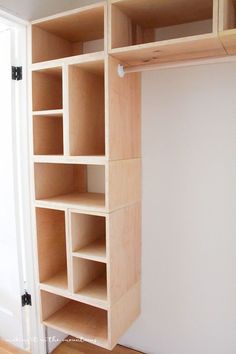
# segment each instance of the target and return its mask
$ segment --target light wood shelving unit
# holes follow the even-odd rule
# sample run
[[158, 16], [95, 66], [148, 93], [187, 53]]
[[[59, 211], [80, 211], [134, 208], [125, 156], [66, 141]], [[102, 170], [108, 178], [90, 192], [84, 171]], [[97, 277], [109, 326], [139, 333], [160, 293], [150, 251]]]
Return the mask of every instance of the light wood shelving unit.
[[235, 55], [236, 53], [236, 1], [234, 0], [219, 0], [220, 2], [220, 13], [219, 24], [220, 38], [225, 48], [226, 52], [230, 55]]
[[29, 32], [32, 46], [32, 58], [30, 68], [32, 91], [31, 117], [33, 201], [35, 245], [38, 273], [39, 300], [41, 309], [41, 319], [44, 324], [72, 336], [85, 338], [106, 349], [112, 349], [123, 334], [140, 313], [141, 213], [141, 81], [140, 73], [130, 73], [121, 78], [117, 74], [118, 64], [129, 66], [138, 64], [174, 62], [199, 58], [219, 57], [235, 53], [236, 3], [232, 0], [168, 0], [164, 1], [150, 0], [110, 0], [104, 3], [89, 6], [32, 22]]
[[35, 244], [38, 268], [39, 299], [41, 306], [41, 320], [47, 326], [77, 337], [83, 337], [106, 349], [111, 349], [116, 345], [119, 338], [140, 313], [140, 241], [141, 219], [140, 202], [141, 198], [140, 109], [140, 74], [134, 74], [124, 80], [117, 78], [117, 60], [108, 55], [107, 46], [107, 3], [102, 3], [33, 22], [30, 31], [32, 46], [32, 63], [30, 68], [32, 80], [32, 146], [33, 206], [35, 217]]

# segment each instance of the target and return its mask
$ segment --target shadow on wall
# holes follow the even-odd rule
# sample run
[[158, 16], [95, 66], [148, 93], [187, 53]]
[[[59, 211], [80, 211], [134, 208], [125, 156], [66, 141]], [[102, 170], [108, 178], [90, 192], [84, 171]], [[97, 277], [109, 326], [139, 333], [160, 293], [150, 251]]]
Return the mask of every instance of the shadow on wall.
[[23, 1], [15, 0], [0, 0], [0, 9], [23, 19], [28, 20], [33, 20], [55, 14], [61, 12], [73, 9], [95, 3], [101, 2], [101, 0], [49, 0], [51, 1], [45, 0], [21, 0]]

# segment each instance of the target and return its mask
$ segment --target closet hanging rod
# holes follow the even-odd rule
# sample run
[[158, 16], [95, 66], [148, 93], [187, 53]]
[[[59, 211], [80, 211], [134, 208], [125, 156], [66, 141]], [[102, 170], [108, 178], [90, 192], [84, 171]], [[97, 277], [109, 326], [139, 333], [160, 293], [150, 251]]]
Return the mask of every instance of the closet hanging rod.
[[146, 64], [130, 66], [124, 66], [120, 64], [119, 64], [117, 69], [118, 75], [119, 77], [123, 78], [126, 74], [140, 72], [155, 70], [159, 70], [173, 68], [184, 67], [200, 65], [217, 64], [231, 62], [236, 62], [236, 55], [232, 55], [230, 56], [219, 57], [196, 59], [190, 60], [178, 61], [170, 63], [164, 63]]

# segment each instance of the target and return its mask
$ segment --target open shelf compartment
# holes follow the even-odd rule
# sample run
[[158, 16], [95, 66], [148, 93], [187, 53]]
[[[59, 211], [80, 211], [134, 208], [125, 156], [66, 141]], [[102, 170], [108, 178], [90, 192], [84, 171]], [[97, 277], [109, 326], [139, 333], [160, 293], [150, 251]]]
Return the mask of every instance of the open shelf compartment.
[[51, 111], [58, 110], [63, 108], [63, 100], [62, 67], [53, 67], [55, 68], [41, 69], [43, 70], [32, 71], [32, 108], [35, 113], [36, 111], [38, 116], [41, 110], [43, 115], [45, 110], [50, 112], [46, 112], [49, 116]]
[[76, 156], [91, 155], [105, 155], [105, 104], [104, 71], [104, 61], [99, 60], [81, 64], [69, 65], [69, 90], [68, 94], [69, 104], [69, 133], [70, 155]]
[[98, 261], [106, 264], [106, 217], [104, 216], [90, 215], [82, 213], [76, 212], [70, 212], [70, 231], [72, 247], [72, 252], [74, 257], [78, 257], [90, 260]]
[[35, 191], [36, 201], [40, 202], [40, 206], [52, 206], [64, 208], [80, 208], [83, 210], [104, 211], [105, 207], [105, 166], [73, 164], [41, 163], [34, 163], [35, 173]]
[[37, 241], [38, 260], [39, 268], [39, 279], [40, 283], [47, 286], [64, 290], [68, 290], [67, 273], [67, 255], [66, 248], [67, 250], [66, 240], [65, 213], [64, 211], [41, 208], [36, 208]]
[[90, 341], [104, 348], [108, 348], [108, 315], [106, 310], [101, 309], [75, 301], [69, 299], [61, 296], [49, 293], [45, 291], [41, 291], [42, 319], [43, 323], [48, 327], [53, 328], [62, 332], [76, 337], [77, 338]]
[[75, 294], [88, 298], [91, 298], [100, 303], [101, 302], [105, 304], [107, 301], [107, 283], [106, 268], [106, 264], [77, 257], [73, 257], [73, 290]]
[[64, 151], [63, 144], [63, 113], [54, 115], [46, 114], [40, 115], [33, 115], [33, 135], [34, 155], [63, 155]]
[[235, 55], [236, 53], [236, 0], [220, 0], [220, 16], [219, 20], [220, 24], [219, 28], [220, 34], [220, 38], [226, 50], [229, 55]]
[[218, 0], [164, 0], [139, 0], [135, 1], [129, 0], [112, 0], [110, 4], [111, 18], [111, 36], [110, 49], [112, 54], [127, 64], [139, 64], [149, 62], [164, 62], [213, 56], [224, 54], [224, 49], [217, 37], [218, 25]]
[[63, 14], [49, 17], [43, 20], [35, 21], [32, 25], [32, 62], [34, 63], [46, 61], [88, 53], [102, 51], [104, 50], [104, 4], [97, 4]]

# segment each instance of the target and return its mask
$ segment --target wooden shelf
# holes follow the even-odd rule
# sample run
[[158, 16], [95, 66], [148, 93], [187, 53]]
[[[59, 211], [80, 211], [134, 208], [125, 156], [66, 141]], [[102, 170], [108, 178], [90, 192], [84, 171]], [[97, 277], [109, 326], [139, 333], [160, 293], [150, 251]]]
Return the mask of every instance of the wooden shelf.
[[236, 1], [234, 0], [220, 0], [220, 8], [219, 29], [220, 33], [219, 34], [221, 41], [229, 55], [235, 55], [236, 53]]
[[[35, 181], [36, 201], [38, 205], [44, 206], [68, 208], [81, 208], [85, 210], [94, 210], [104, 211], [105, 207], [105, 166], [93, 166], [77, 164], [47, 163], [34, 163], [35, 177]], [[99, 183], [97, 180], [99, 177]]]
[[165, 2], [158, 0], [140, 0], [136, 1], [122, 0], [115, 0], [111, 2], [111, 34], [110, 53], [127, 64], [136, 65], [147, 63], [166, 62], [224, 55], [225, 51], [217, 36], [218, 24], [218, 0], [192, 0], [178, 1], [166, 0]]
[[98, 211], [105, 212], [105, 195], [101, 193], [68, 193], [70, 194], [61, 195], [45, 199], [36, 200], [36, 206], [44, 207], [67, 208], [77, 208], [81, 210], [94, 211]]
[[96, 300], [96, 301], [100, 303], [101, 302], [106, 303], [107, 301], [107, 285], [106, 276], [102, 276], [97, 278], [88, 284], [87, 286], [80, 290], [75, 293], [83, 297], [92, 298]]
[[106, 263], [106, 250], [105, 239], [98, 239], [84, 247], [83, 247], [77, 251], [73, 252], [73, 256], [96, 261]]
[[73, 291], [74, 293], [84, 297], [91, 298], [95, 299], [96, 301], [106, 303], [107, 301], [107, 291], [106, 270], [106, 266], [104, 263], [98, 262], [93, 261], [81, 258], [73, 257]]
[[58, 109], [56, 110], [51, 110], [37, 111], [33, 111], [32, 114], [34, 116], [52, 116], [58, 118], [58, 117], [62, 117], [63, 115], [63, 111], [62, 109]]
[[67, 272], [67, 270], [63, 270], [61, 271], [49, 279], [45, 281], [42, 283], [40, 284], [44, 287], [45, 291], [48, 287], [51, 288], [57, 288], [61, 290], [68, 290]]
[[104, 348], [108, 348], [107, 312], [104, 310], [61, 297], [61, 296], [56, 295], [41, 291], [42, 297], [43, 321], [46, 326], [53, 328], [67, 334], [73, 335], [77, 338], [83, 338], [91, 341], [96, 340], [96, 344]]
[[34, 21], [32, 25], [32, 62], [35, 63], [81, 54], [100, 51], [104, 49], [104, 4], [98, 4], [67, 12], [63, 14], [48, 17], [43, 20]]
[[55, 155], [50, 155], [52, 156], [46, 155], [35, 155], [33, 158], [34, 162], [42, 163], [46, 163], [67, 164], [76, 164], [97, 165], [105, 165], [107, 160], [105, 156], [69, 156], [59, 155], [61, 156]]

